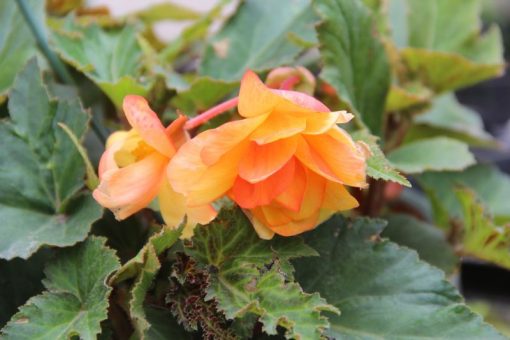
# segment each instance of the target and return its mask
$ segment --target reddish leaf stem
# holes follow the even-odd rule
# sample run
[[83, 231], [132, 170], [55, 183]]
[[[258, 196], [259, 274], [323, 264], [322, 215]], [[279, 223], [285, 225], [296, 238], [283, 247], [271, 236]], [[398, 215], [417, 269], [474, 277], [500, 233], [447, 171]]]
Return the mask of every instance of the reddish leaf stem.
[[210, 109], [191, 119], [184, 125], [184, 129], [189, 130], [199, 126], [222, 113], [223, 113], [237, 106], [239, 99], [237, 96], [216, 106]]

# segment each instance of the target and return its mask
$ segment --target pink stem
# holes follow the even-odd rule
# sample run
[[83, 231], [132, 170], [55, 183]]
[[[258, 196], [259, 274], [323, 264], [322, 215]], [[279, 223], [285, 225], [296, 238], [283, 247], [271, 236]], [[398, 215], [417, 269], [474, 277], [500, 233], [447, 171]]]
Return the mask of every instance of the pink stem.
[[239, 99], [237, 96], [216, 106], [210, 109], [191, 119], [184, 125], [184, 129], [189, 130], [199, 126], [222, 113], [223, 113], [237, 106]]
[[280, 88], [282, 90], [292, 90], [296, 84], [297, 85], [300, 81], [300, 77], [296, 75], [292, 76], [291, 76], [286, 79], [281, 83]]

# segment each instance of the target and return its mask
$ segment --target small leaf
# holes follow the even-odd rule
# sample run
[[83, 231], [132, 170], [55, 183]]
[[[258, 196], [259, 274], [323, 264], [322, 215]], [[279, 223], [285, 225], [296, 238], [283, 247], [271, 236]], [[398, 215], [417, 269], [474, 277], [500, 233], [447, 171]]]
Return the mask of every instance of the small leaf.
[[380, 240], [378, 236], [385, 224], [383, 220], [359, 219], [351, 221], [337, 215], [324, 224], [306, 235], [307, 243], [320, 250], [321, 257], [294, 260], [296, 268], [296, 277], [306, 291], [317, 291], [341, 311], [341, 314], [330, 318], [331, 326], [326, 335], [338, 339], [466, 339], [505, 339], [496, 330], [482, 321], [481, 317], [469, 310], [456, 290], [444, 277], [443, 272], [419, 260], [415, 251], [400, 247], [386, 240]]
[[482, 120], [477, 112], [466, 107], [460, 104], [453, 95], [444, 95], [434, 100], [431, 110], [418, 115], [414, 118], [414, 122], [418, 124], [440, 129], [442, 130], [443, 134], [449, 134], [457, 139], [460, 139], [468, 143], [478, 145], [495, 145], [493, 137], [484, 130], [483, 124]]
[[128, 94], [146, 95], [150, 85], [140, 80], [142, 50], [136, 38], [135, 28], [127, 25], [123, 29], [106, 31], [95, 24], [86, 27], [74, 26], [71, 31], [55, 31], [52, 37], [57, 51], [61, 57], [92, 80], [107, 94], [117, 107], [121, 106], [123, 97]]
[[36, 62], [33, 59], [17, 77], [9, 99], [9, 112], [12, 120], [0, 122], [0, 202], [0, 215], [2, 219], [2, 238], [0, 238], [0, 258], [10, 259], [14, 257], [27, 258], [42, 245], [69, 246], [86, 238], [93, 222], [102, 216], [102, 208], [95, 203], [90, 195], [79, 193], [84, 184], [83, 180], [85, 169], [79, 153], [64, 131], [58, 127], [57, 123], [65, 123], [78, 138], [83, 138], [88, 125], [89, 116], [82, 108], [78, 99], [64, 101], [50, 98], [42, 81], [40, 72]]
[[[510, 201], [508, 198], [510, 195], [510, 178], [495, 167], [488, 165], [477, 165], [460, 172], [427, 173], [417, 177], [420, 184], [435, 204], [434, 207], [436, 217], [443, 213], [452, 218], [460, 218], [462, 215], [462, 209], [455, 195], [455, 188], [460, 185], [465, 186], [473, 190], [486, 206], [489, 214], [494, 216], [496, 223], [501, 224], [506, 223], [510, 221]], [[448, 223], [448, 220], [438, 223], [443, 226]]]
[[206, 299], [215, 299], [219, 307], [229, 319], [242, 317], [249, 313], [259, 314], [265, 333], [276, 334], [277, 325], [287, 328], [287, 338], [316, 339], [328, 325], [327, 319], [321, 315], [322, 311], [337, 312], [317, 294], [305, 294], [298, 284], [292, 281], [292, 268], [287, 261], [292, 258], [315, 255], [315, 251], [303, 244], [299, 237], [288, 238], [276, 237], [270, 241], [260, 240], [249, 222], [238, 210], [224, 209], [216, 221], [206, 227], [197, 228], [191, 245], [185, 249], [187, 253], [203, 265], [212, 266], [216, 269], [211, 274], [211, 280]]
[[219, 33], [212, 38], [205, 52], [200, 69], [200, 74], [228, 81], [239, 80], [247, 69], [251, 69], [255, 71], [263, 71], [283, 65], [291, 63], [303, 49], [302, 44], [295, 44], [296, 39], [308, 42], [316, 42], [313, 28], [316, 18], [311, 8], [309, 0], [294, 0], [291, 7], [287, 2], [266, 0], [248, 0], [243, 2], [235, 14], [226, 24]]
[[386, 112], [405, 110], [408, 109], [421, 106], [427, 103], [431, 99], [432, 95], [431, 91], [425, 87], [421, 85], [416, 84], [412, 84], [412, 86], [401, 87], [396, 85], [392, 85], [390, 91], [386, 100], [385, 109]]
[[[27, 61], [36, 54], [37, 48], [35, 40], [15, 1], [1, 1], [0, 4], [0, 104], [5, 100], [5, 96], [13, 83], [17, 73], [23, 69]], [[45, 19], [44, 2], [37, 0], [27, 0], [26, 3], [36, 20], [42, 23]]]
[[388, 154], [388, 158], [393, 165], [398, 169], [406, 173], [420, 173], [430, 171], [462, 170], [476, 163], [473, 155], [469, 151], [467, 145], [459, 141], [444, 137], [437, 137], [405, 144]]
[[452, 246], [446, 240], [445, 233], [436, 227], [425, 222], [418, 220], [411, 215], [399, 214], [392, 214], [387, 217], [388, 224], [381, 236], [389, 238], [392, 241], [400, 245], [408, 247], [417, 251], [421, 259], [443, 270], [446, 274], [450, 274], [454, 271], [458, 264], [458, 257], [456, 256]]
[[384, 154], [381, 150], [377, 142], [378, 138], [372, 135], [366, 130], [359, 130], [352, 135], [356, 141], [363, 141], [369, 146], [372, 153], [372, 156], [367, 159], [367, 175], [372, 178], [377, 179], [381, 179], [386, 181], [390, 181], [401, 184], [408, 187], [411, 187], [411, 183], [402, 175], [394, 167], [386, 158]]
[[58, 257], [45, 268], [46, 278], [43, 283], [47, 290], [42, 294], [34, 297], [29, 300], [2, 330], [5, 339], [32, 339], [37, 338], [66, 340], [72, 336], [78, 336], [82, 339], [96, 339], [97, 334], [101, 332], [100, 322], [107, 318], [108, 298], [112, 289], [105, 284], [107, 276], [119, 267], [119, 263], [113, 251], [105, 246], [105, 238], [91, 237], [83, 243], [69, 249], [62, 250]]
[[326, 0], [313, 2], [323, 22], [317, 27], [321, 54], [324, 66], [321, 76], [324, 80], [333, 86], [342, 100], [347, 103], [354, 112], [360, 114], [363, 120], [375, 135], [381, 136], [384, 106], [390, 83], [390, 71], [389, 64], [384, 47], [373, 33], [374, 23], [370, 11], [360, 0]]
[[510, 270], [510, 226], [506, 225], [502, 226], [495, 225], [492, 219], [487, 213], [485, 207], [477, 200], [476, 195], [472, 190], [463, 188], [456, 191], [457, 197], [461, 204], [463, 211], [463, 227], [461, 239], [462, 245], [462, 254], [472, 256], [488, 261]]

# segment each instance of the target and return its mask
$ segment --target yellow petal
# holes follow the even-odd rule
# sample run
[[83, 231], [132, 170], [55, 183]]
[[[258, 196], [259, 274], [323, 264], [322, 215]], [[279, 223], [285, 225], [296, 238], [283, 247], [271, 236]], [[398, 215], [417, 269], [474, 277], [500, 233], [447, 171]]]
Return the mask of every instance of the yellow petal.
[[320, 208], [330, 210], [335, 212], [339, 211], [348, 210], [355, 208], [359, 206], [359, 204], [355, 198], [348, 192], [344, 185], [330, 181], [327, 181], [322, 207]]
[[182, 223], [184, 218], [186, 214], [186, 199], [182, 194], [175, 192], [169, 184], [167, 179], [164, 179], [163, 183], [159, 192], [158, 199], [161, 214], [166, 225], [167, 225], [173, 228], [178, 227]]
[[293, 136], [302, 132], [306, 129], [306, 118], [298, 118], [292, 115], [274, 112], [251, 134], [250, 139], [258, 144], [264, 144], [271, 143], [275, 141]]
[[296, 137], [290, 137], [271, 143], [260, 145], [254, 142], [251, 142], [248, 149], [239, 166], [239, 176], [250, 183], [254, 183], [262, 181], [275, 173], [279, 170], [286, 164], [296, 151], [298, 141]]
[[124, 98], [123, 105], [123, 109], [127, 119], [131, 126], [137, 131], [138, 131], [144, 141], [163, 155], [170, 157], [175, 153], [175, 149], [166, 134], [165, 129], [156, 113], [151, 110], [145, 98], [135, 95], [129, 95]]

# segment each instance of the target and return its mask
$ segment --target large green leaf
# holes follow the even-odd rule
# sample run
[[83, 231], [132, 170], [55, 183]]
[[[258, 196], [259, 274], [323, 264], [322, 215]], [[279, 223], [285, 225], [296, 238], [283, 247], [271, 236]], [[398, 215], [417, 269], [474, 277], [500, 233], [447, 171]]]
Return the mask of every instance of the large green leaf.
[[191, 246], [185, 249], [187, 253], [203, 265], [213, 266], [210, 285], [208, 289], [207, 299], [216, 299], [219, 307], [229, 319], [242, 317], [249, 313], [259, 314], [265, 333], [276, 334], [277, 325], [287, 328], [287, 336], [291, 338], [312, 339], [318, 338], [324, 329], [328, 327], [328, 321], [320, 311], [336, 311], [317, 294], [305, 294], [298, 284], [287, 280], [292, 277], [292, 268], [287, 261], [291, 258], [314, 255], [315, 251], [305, 245], [299, 237], [287, 238], [277, 237], [271, 241], [261, 240], [248, 221], [239, 210], [224, 210], [218, 219], [210, 225], [197, 229]]
[[99, 323], [107, 318], [108, 297], [112, 289], [106, 285], [107, 276], [119, 267], [119, 263], [114, 251], [106, 247], [104, 238], [91, 237], [86, 241], [72, 248], [62, 250], [58, 257], [45, 268], [46, 278], [43, 283], [47, 290], [42, 294], [31, 298], [2, 330], [5, 339], [68, 339], [73, 336], [78, 336], [82, 339], [95, 339], [101, 328]]
[[472, 84], [502, 74], [504, 70], [504, 65], [500, 30], [495, 26], [490, 28], [486, 33], [481, 34], [481, 24], [479, 18], [482, 0], [451, 0], [447, 1], [437, 0], [424, 1], [418, 0], [406, 0], [409, 7], [408, 26], [408, 48], [403, 49], [403, 57], [412, 71], [417, 73], [424, 82], [438, 92], [443, 92]]
[[[29, 27], [26, 23], [15, 1], [2, 1], [0, 4], [0, 104], [5, 99], [5, 95], [12, 84], [17, 73], [22, 69], [29, 58], [35, 55], [37, 50], [35, 41]], [[30, 0], [26, 2], [35, 18], [42, 23], [45, 21], [44, 9], [44, 2], [37, 0]]]
[[372, 135], [367, 130], [359, 130], [352, 135], [356, 141], [362, 141], [368, 145], [373, 155], [367, 159], [367, 175], [371, 178], [394, 182], [410, 187], [411, 183], [402, 175], [394, 167], [387, 159], [377, 143], [378, 138]]
[[145, 312], [147, 320], [151, 326], [145, 335], [145, 339], [150, 340], [166, 340], [170, 339], [189, 340], [193, 339], [193, 335], [190, 333], [185, 331], [183, 327], [178, 324], [169, 311], [155, 308], [156, 307], [145, 307]]
[[32, 60], [16, 79], [9, 101], [10, 120], [0, 122], [0, 201], [0, 215], [3, 222], [0, 228], [3, 236], [0, 240], [0, 258], [27, 257], [43, 245], [68, 246], [85, 239], [91, 224], [101, 216], [102, 210], [93, 200], [89, 194], [80, 194], [79, 190], [84, 186], [84, 165], [78, 151], [65, 133], [57, 124], [61, 122], [65, 123], [78, 138], [82, 138], [87, 130], [89, 116], [83, 109], [78, 99], [68, 100], [56, 100], [49, 97], [36, 62]]
[[448, 217], [456, 217], [458, 218], [462, 216], [462, 210], [455, 194], [455, 188], [458, 186], [465, 186], [473, 190], [487, 207], [488, 213], [495, 217], [496, 223], [506, 223], [510, 221], [510, 201], [508, 198], [510, 195], [510, 178], [496, 168], [488, 165], [476, 165], [462, 172], [427, 173], [418, 177], [419, 182], [432, 200], [436, 217], [440, 217], [447, 216], [438, 223], [445, 225]]
[[436, 227], [425, 222], [419, 220], [410, 215], [402, 214], [387, 215], [388, 225], [383, 231], [382, 236], [388, 238], [392, 241], [400, 245], [408, 247], [417, 251], [421, 259], [441, 269], [448, 274], [452, 273], [455, 269], [458, 263], [458, 258], [455, 254], [453, 247], [446, 241], [445, 233]]
[[388, 158], [393, 165], [398, 169], [406, 173], [421, 173], [429, 171], [462, 170], [475, 163], [474, 157], [469, 151], [467, 145], [459, 141], [450, 138], [442, 137], [436, 137], [405, 144], [394, 150], [388, 154]]
[[124, 96], [130, 94], [146, 95], [150, 86], [142, 81], [140, 77], [142, 52], [137, 40], [135, 28], [131, 26], [126, 26], [122, 29], [107, 31], [94, 24], [86, 27], [75, 26], [69, 31], [55, 31], [52, 37], [57, 52], [68, 62], [91, 79], [107, 94], [117, 107], [121, 106]]
[[306, 291], [317, 291], [340, 310], [342, 314], [330, 317], [331, 327], [327, 335], [337, 339], [389, 339], [393, 340], [406, 339], [505, 339], [490, 326], [482, 321], [481, 317], [470, 311], [463, 302], [462, 298], [452, 285], [445, 280], [443, 272], [421, 261], [415, 252], [385, 240], [377, 238], [386, 223], [381, 220], [359, 219], [351, 221], [336, 215], [331, 220], [307, 235], [307, 243], [320, 250], [320, 257], [295, 260], [296, 268], [296, 276]]
[[348, 104], [353, 111], [361, 115], [363, 120], [375, 135], [381, 135], [384, 107], [390, 83], [390, 72], [388, 60], [383, 46], [374, 34], [373, 19], [370, 12], [360, 0], [325, 0], [315, 2], [315, 7], [323, 21], [318, 27], [318, 34], [321, 54], [324, 64], [321, 77], [333, 86], [342, 100]]
[[201, 74], [224, 80], [239, 80], [247, 69], [262, 71], [291, 63], [303, 49], [303, 45], [313, 44], [315, 40], [315, 34], [313, 28], [316, 18], [311, 8], [309, 0], [293, 0], [291, 4], [284, 1], [258, 0], [247, 0], [242, 3], [235, 16], [231, 18], [219, 33], [214, 36], [206, 50], [200, 69]]
[[476, 195], [471, 189], [459, 189], [456, 193], [462, 207], [463, 213], [463, 228], [461, 238], [463, 254], [473, 256], [496, 264], [508, 269], [510, 269], [510, 226], [506, 225], [502, 226], [497, 226], [486, 212], [485, 207], [477, 200]]

